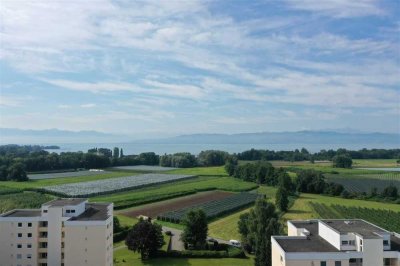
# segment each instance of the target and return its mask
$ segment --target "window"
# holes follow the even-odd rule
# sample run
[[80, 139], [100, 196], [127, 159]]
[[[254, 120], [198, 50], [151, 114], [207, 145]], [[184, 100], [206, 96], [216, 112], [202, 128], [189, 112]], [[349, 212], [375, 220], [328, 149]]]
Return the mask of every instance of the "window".
[[27, 259], [31, 259], [32, 258], [32, 254], [27, 254]]
[[44, 213], [47, 213], [49, 211], [47, 210], [43, 210]]
[[71, 213], [75, 213], [75, 210], [71, 210]]
[[27, 248], [30, 248], [28, 249], [32, 248], [32, 244], [27, 244]]
[[22, 227], [22, 223], [19, 222], [18, 225], [18, 227]]
[[18, 238], [22, 238], [22, 233], [18, 233], [17, 237], [18, 235]]
[[341, 261], [335, 261], [335, 266], [341, 266], [342, 265]]
[[28, 223], [28, 227], [32, 227], [32, 223]]
[[342, 241], [342, 245], [348, 245], [350, 243], [347, 241]]
[[327, 266], [326, 261], [321, 261], [320, 264], [320, 266]]
[[17, 254], [17, 259], [21, 259], [22, 258], [22, 254]]
[[17, 244], [17, 248], [20, 249], [22, 248], [22, 244]]
[[66, 213], [70, 213], [71, 211], [70, 210], [66, 210]]
[[350, 240], [349, 243], [349, 245], [353, 245], [354, 247], [355, 243], [355, 240]]
[[387, 240], [383, 240], [383, 245], [387, 246], [388, 244], [389, 246], [389, 241]]
[[32, 236], [32, 233], [28, 233], [27, 236], [29, 238], [33, 237]]
[[364, 244], [363, 243], [363, 240], [361, 238], [360, 240], [360, 245]]

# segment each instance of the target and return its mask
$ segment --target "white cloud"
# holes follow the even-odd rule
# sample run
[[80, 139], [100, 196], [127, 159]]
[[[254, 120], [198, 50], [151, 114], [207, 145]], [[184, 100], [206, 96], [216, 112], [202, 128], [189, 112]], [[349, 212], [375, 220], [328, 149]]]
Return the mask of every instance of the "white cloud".
[[379, 0], [359, 0], [355, 1], [351, 0], [286, 0], [287, 3], [291, 8], [301, 10], [315, 12], [320, 14], [327, 15], [338, 18], [354, 17], [369, 16], [369, 15], [378, 16], [384, 15], [385, 13], [379, 6]]
[[80, 107], [83, 108], [91, 108], [96, 107], [96, 104], [92, 103], [89, 103], [85, 104], [81, 104]]

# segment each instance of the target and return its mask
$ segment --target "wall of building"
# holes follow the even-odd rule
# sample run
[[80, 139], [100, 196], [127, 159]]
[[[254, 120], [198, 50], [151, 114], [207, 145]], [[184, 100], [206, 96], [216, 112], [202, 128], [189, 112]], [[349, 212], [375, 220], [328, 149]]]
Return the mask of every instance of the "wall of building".
[[106, 221], [101, 221], [75, 222], [73, 221], [65, 223], [65, 245], [64, 252], [65, 256], [64, 259], [65, 266], [85, 265], [88, 266], [112, 266], [113, 262], [113, 243], [112, 238], [113, 232], [112, 217]]
[[363, 256], [364, 254], [363, 261], [363, 266], [383, 266], [383, 243], [382, 239], [363, 239]]
[[[30, 265], [34, 266], [37, 264], [38, 244], [38, 221], [35, 221], [35, 219], [30, 220], [26, 218], [20, 218], [22, 219], [15, 218], [15, 221], [0, 221], [0, 265], [15, 265], [19, 264], [24, 265]], [[18, 223], [22, 223], [22, 227], [18, 227]], [[32, 223], [32, 227], [28, 227], [28, 223]], [[22, 233], [22, 237], [18, 237], [18, 233]], [[32, 234], [32, 236], [28, 238], [28, 234]], [[32, 246], [28, 249], [28, 244]], [[18, 245], [21, 245], [21, 248], [18, 248]]]
[[339, 250], [340, 250], [341, 246], [341, 238], [339, 233], [335, 231], [326, 224], [320, 221], [319, 220], [318, 225], [319, 235], [332, 245]]

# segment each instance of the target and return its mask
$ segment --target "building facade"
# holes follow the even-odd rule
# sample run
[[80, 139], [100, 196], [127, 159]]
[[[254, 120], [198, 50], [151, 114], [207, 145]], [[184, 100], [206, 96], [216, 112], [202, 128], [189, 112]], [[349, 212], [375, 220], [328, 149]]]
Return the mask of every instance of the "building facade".
[[320, 220], [288, 221], [288, 236], [272, 236], [272, 265], [275, 266], [400, 266], [400, 235], [396, 233], [392, 233], [377, 226], [363, 220], [335, 220]]
[[89, 203], [87, 199], [57, 199], [41, 205], [41, 209], [29, 209], [13, 210], [0, 215], [0, 266], [75, 266], [79, 265], [96, 266], [113, 266], [113, 203]]

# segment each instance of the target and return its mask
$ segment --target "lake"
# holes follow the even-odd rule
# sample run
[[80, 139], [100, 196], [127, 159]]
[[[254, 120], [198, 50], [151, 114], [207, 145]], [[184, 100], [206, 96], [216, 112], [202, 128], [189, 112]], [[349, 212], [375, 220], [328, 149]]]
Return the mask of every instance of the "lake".
[[123, 149], [125, 155], [134, 154], [138, 154], [144, 152], [155, 152], [156, 154], [160, 154], [182, 152], [189, 152], [193, 154], [197, 154], [204, 150], [222, 150], [231, 153], [236, 153], [251, 149], [251, 148], [258, 149], [265, 149], [278, 151], [281, 150], [291, 150], [305, 148], [311, 152], [317, 152], [323, 149], [333, 149], [344, 148], [352, 150], [358, 150], [364, 148], [370, 149], [375, 148], [379, 148], [388, 149], [397, 148], [392, 145], [378, 144], [371, 144], [373, 143], [363, 144], [296, 144], [289, 143], [281, 144], [256, 144], [252, 143], [234, 144], [165, 144], [143, 143], [67, 143], [63, 144], [51, 143], [53, 145], [58, 145], [62, 149], [56, 150], [49, 150], [47, 151], [60, 153], [61, 152], [67, 152], [86, 151], [91, 148], [106, 148], [113, 149], [115, 146]]

